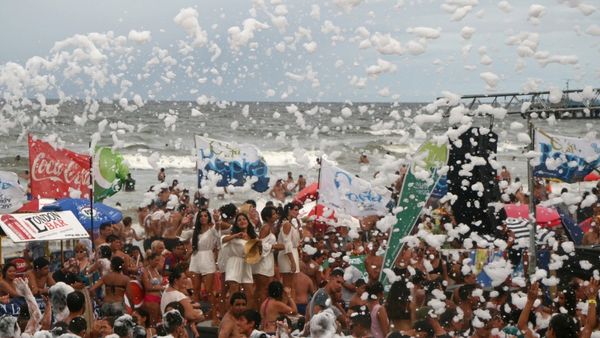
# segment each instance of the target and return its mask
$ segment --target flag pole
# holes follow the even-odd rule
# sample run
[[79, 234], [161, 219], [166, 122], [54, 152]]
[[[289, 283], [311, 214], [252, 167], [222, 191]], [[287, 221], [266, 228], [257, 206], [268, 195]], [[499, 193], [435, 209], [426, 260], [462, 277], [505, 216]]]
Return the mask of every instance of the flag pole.
[[323, 157], [321, 156], [318, 161], [319, 167], [318, 173], [317, 190], [317, 198], [316, 202], [317, 206], [319, 204], [319, 200], [321, 196], [320, 191], [320, 186], [321, 172]]
[[[94, 235], [94, 191], [93, 170], [93, 152], [91, 152], [90, 157], [90, 191], [89, 196], [90, 200], [91, 218], [90, 216], [91, 222], [91, 234], [90, 236], [92, 244], [92, 250], [96, 249], [95, 248]], [[90, 151], [92, 145], [90, 140], [89, 145]]]
[[315, 224], [319, 217], [318, 212], [318, 208], [319, 202], [321, 195], [320, 189], [321, 177], [321, 171], [323, 163], [323, 156], [321, 155], [318, 160], [319, 168], [318, 172], [317, 191], [317, 195], [315, 207], [315, 221], [313, 224], [313, 233], [315, 230]]
[[[536, 208], [534, 200], [535, 178], [534, 179], [533, 168], [528, 158], [527, 160], [528, 177], [529, 193], [529, 213], [533, 215], [533, 221], [530, 227], [529, 232], [530, 241], [529, 245], [528, 264], [528, 274], [531, 275], [535, 273], [536, 263], [536, 248], [535, 244], [536, 240], [536, 227], [537, 225]], [[532, 116], [528, 115], [528, 122], [529, 134], [531, 141], [529, 147], [529, 151], [533, 151], [535, 143], [535, 131], [533, 122], [531, 121], [531, 117]]]

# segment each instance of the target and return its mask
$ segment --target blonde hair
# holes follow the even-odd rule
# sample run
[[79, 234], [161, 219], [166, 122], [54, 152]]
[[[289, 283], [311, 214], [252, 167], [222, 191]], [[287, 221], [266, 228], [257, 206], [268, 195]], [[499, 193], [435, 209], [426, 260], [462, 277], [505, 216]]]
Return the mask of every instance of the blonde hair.
[[74, 250], [75, 252], [83, 250], [85, 250], [87, 254], [88, 253], [88, 249], [86, 245], [82, 243], [80, 243], [80, 242], [75, 245]]

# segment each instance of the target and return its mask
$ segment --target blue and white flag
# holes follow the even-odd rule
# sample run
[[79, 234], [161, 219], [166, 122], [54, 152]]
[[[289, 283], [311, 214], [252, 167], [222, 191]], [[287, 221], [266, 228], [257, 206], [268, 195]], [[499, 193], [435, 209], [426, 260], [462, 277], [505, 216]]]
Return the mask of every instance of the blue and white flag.
[[583, 181], [584, 177], [600, 166], [600, 140], [589, 140], [580, 138], [551, 135], [539, 130], [535, 130], [535, 147], [537, 152], [541, 153], [539, 162], [534, 168], [534, 176], [541, 177], [558, 179], [568, 183]]
[[258, 192], [265, 192], [269, 187], [269, 175], [267, 163], [261, 155], [259, 150], [255, 146], [248, 144], [238, 144], [226, 142], [201, 136], [196, 136], [195, 139], [197, 159], [198, 183], [199, 188], [206, 182], [209, 170], [216, 173], [221, 177], [216, 184], [219, 187], [226, 187], [230, 185], [237, 186], [243, 186], [248, 178], [256, 177], [256, 181], [252, 185], [252, 189]]
[[354, 217], [361, 217], [371, 215], [384, 215], [388, 213], [387, 205], [391, 198], [391, 192], [384, 187], [373, 187], [368, 181], [361, 179], [346, 171], [335, 166], [327, 160], [322, 159], [319, 186], [319, 203], [323, 204], [331, 208], [342, 211]]
[[26, 194], [24, 189], [19, 183], [17, 174], [12, 172], [0, 171], [0, 214], [7, 214], [15, 211], [19, 209], [23, 205], [23, 201], [26, 200]]

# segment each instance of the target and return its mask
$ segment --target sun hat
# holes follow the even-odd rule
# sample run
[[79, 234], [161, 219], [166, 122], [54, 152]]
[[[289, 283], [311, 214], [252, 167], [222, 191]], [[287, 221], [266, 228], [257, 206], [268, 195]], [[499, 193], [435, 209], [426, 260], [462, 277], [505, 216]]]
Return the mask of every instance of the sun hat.
[[259, 262], [261, 258], [262, 245], [260, 240], [254, 239], [252, 239], [247, 241], [244, 247], [245, 260], [247, 264], [251, 264], [251, 265], [255, 264]]

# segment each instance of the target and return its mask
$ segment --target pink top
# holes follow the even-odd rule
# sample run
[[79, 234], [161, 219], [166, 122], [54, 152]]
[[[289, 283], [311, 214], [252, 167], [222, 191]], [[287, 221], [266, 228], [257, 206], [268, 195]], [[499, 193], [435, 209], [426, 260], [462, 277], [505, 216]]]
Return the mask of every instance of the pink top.
[[371, 321], [371, 332], [374, 338], [385, 338], [384, 334], [379, 322], [378, 313], [382, 305], [378, 304], [373, 307], [373, 308], [370, 313]]

